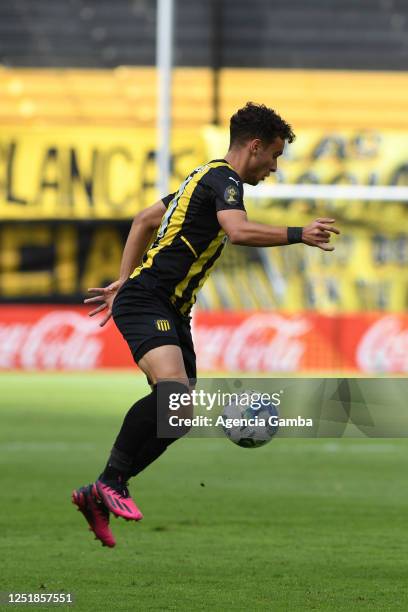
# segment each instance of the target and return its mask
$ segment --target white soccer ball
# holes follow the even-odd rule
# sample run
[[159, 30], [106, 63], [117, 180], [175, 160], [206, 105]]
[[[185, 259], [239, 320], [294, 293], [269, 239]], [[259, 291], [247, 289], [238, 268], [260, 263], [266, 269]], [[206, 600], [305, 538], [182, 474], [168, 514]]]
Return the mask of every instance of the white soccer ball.
[[238, 445], [245, 448], [256, 448], [262, 446], [271, 440], [273, 436], [277, 433], [279, 426], [278, 422], [279, 414], [276, 405], [270, 400], [263, 402], [259, 401], [261, 394], [251, 390], [240, 393], [235, 400], [224, 407], [222, 415], [222, 427], [226, 436], [233, 442]]

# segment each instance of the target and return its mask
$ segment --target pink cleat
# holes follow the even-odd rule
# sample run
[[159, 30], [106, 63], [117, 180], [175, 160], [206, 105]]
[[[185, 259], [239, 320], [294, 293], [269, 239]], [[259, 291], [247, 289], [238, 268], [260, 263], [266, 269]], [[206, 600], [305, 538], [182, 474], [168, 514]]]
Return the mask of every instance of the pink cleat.
[[114, 547], [116, 543], [112, 533], [109, 527], [109, 512], [99, 498], [94, 495], [92, 489], [94, 485], [88, 485], [73, 491], [72, 496], [72, 503], [75, 504], [82, 513], [89, 524], [89, 528], [102, 543], [103, 546]]
[[127, 520], [131, 520], [138, 521], [142, 519], [143, 515], [130, 496], [127, 486], [127, 483], [106, 483], [101, 480], [97, 480], [93, 486], [93, 494], [99, 498], [110, 512], [117, 516], [123, 517]]

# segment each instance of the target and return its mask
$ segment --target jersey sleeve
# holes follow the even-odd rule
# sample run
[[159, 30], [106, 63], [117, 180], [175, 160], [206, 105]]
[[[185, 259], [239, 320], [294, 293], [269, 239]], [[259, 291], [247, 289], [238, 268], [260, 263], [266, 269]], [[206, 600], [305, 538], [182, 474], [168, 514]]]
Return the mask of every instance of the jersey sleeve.
[[167, 209], [170, 203], [173, 199], [175, 195], [175, 193], [173, 193], [161, 198], [161, 200], [165, 206]]
[[243, 198], [243, 186], [241, 181], [236, 173], [227, 167], [224, 166], [219, 168], [214, 168], [207, 178], [207, 183], [215, 197], [215, 207], [217, 212], [223, 210], [245, 210]]

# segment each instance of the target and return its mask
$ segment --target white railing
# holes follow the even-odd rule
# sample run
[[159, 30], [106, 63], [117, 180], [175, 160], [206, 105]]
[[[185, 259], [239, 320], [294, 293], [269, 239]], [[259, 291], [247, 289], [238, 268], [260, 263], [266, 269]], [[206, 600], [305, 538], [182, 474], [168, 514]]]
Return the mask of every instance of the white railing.
[[408, 202], [408, 186], [376, 186], [354, 185], [347, 185], [283, 184], [261, 184], [257, 186], [245, 185], [245, 196], [250, 198], [259, 199], [264, 199], [268, 198], [277, 199], [325, 199], [383, 201], [404, 202]]

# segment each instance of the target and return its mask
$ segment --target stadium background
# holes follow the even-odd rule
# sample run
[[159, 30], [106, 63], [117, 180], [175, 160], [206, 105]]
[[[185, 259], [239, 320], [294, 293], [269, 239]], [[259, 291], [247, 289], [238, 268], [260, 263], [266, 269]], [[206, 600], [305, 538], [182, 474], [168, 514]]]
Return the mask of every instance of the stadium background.
[[[347, 439], [278, 439], [255, 451], [244, 450], [223, 439], [182, 439], [130, 485], [146, 517], [137, 526], [115, 521], [113, 528], [118, 544], [112, 551], [98, 547], [69, 503], [71, 490], [98, 475], [127, 408], [148, 391], [144, 377], [136, 374], [125, 345], [111, 324], [101, 330], [82, 304], [87, 288], [115, 280], [131, 216], [161, 195], [156, 190], [156, 87], [155, 50], [156, 2], [152, 0], [35, 0], [2, 0], [0, 7], [0, 367], [0, 457], [2, 559], [1, 592], [75, 592], [77, 610], [407, 610], [406, 528], [408, 459], [406, 439], [362, 439], [362, 432], [345, 423]], [[292, 184], [407, 185], [408, 6], [405, 0], [215, 0], [176, 0], [173, 88], [172, 189], [197, 163], [225, 154], [229, 115], [248, 100], [270, 104], [292, 123], [298, 138], [280, 164], [277, 182]], [[199, 298], [194, 323], [200, 373], [215, 376], [226, 374], [286, 376], [405, 375], [408, 369], [407, 206], [403, 201], [308, 199], [272, 199], [268, 197], [246, 199], [250, 217], [266, 222], [298, 225], [325, 213], [333, 214], [342, 231], [332, 255], [298, 245], [273, 250], [229, 247]]]
[[[0, 212], [1, 223], [0, 286], [2, 305], [0, 367], [52, 369], [132, 366], [126, 348], [110, 326], [101, 333], [93, 321], [85, 321], [85, 309], [25, 306], [29, 304], [80, 304], [89, 286], [101, 286], [116, 278], [123, 245], [133, 215], [163, 194], [156, 193], [156, 97], [155, 44], [156, 2], [119, 2], [113, 12], [109, 2], [41, 3], [3, 1], [1, 9], [0, 123], [1, 173]], [[383, 185], [405, 185], [408, 172], [406, 148], [408, 76], [405, 70], [407, 5], [403, 2], [326, 3], [314, 0], [305, 12], [302, 2], [251, 2], [193, 2], [179, 1], [176, 6], [175, 29], [171, 190], [175, 189], [191, 168], [226, 151], [228, 119], [234, 110], [251, 98], [275, 107], [293, 125], [298, 137], [282, 161], [277, 180], [284, 183]], [[200, 371], [359, 371], [365, 373], [401, 373], [407, 370], [407, 259], [406, 206], [404, 202], [278, 199], [246, 199], [251, 218], [277, 224], [302, 224], [323, 213], [335, 217], [343, 232], [334, 256], [299, 246], [273, 250], [230, 247], [200, 295], [194, 323]], [[96, 349], [81, 361], [68, 356], [64, 346], [78, 347], [90, 340]], [[24, 357], [33, 335], [37, 338], [35, 355]], [[232, 360], [242, 343], [253, 350]]]

